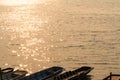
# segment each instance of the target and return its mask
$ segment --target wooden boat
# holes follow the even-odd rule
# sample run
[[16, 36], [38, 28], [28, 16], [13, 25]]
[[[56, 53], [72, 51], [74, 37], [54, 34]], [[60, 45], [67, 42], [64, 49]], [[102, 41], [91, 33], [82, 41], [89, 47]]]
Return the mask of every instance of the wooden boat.
[[0, 67], [0, 80], [1, 80], [3, 76], [5, 76], [10, 73], [13, 72], [14, 68], [7, 67], [9, 68], [1, 69]]
[[64, 69], [64, 68], [56, 66], [52, 67], [51, 67], [38, 72], [32, 74], [28, 76], [26, 76], [18, 80], [45, 80], [49, 79], [49, 78], [57, 75], [61, 73]]
[[24, 77], [27, 73], [27, 71], [21, 70], [16, 70], [5, 74], [1, 74], [1, 76], [0, 80], [17, 80], [22, 77]]
[[88, 74], [88, 73], [95, 68], [87, 66], [82, 66], [84, 67], [81, 67], [73, 71], [74, 73], [78, 73], [84, 75]]
[[81, 67], [72, 71], [68, 71], [59, 75], [55, 77], [53, 77], [55, 78], [50, 80], [62, 80], [66, 79], [69, 80], [70, 78], [80, 75], [78, 76], [83, 75], [87, 75], [92, 69], [93, 71], [93, 67], [92, 67], [85, 66]]
[[77, 75], [68, 79], [66, 80], [92, 80], [91, 75]]
[[109, 76], [106, 77], [102, 80], [120, 80], [120, 74], [112, 74], [112, 71]]
[[13, 68], [7, 67], [9, 68], [1, 69], [0, 68], [0, 73], [4, 75], [5, 74], [12, 72], [13, 72], [14, 68]]

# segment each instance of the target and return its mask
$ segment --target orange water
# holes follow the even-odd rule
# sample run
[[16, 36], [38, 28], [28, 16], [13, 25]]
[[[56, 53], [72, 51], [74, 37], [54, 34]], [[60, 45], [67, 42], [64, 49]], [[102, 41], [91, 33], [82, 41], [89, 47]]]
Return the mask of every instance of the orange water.
[[58, 66], [62, 66], [68, 70], [71, 70], [77, 68], [81, 66], [90, 66], [94, 67], [94, 70], [89, 74], [93, 75], [93, 80], [100, 80], [109, 74], [109, 72], [118, 73], [120, 73], [120, 37], [120, 11], [119, 7], [120, 1], [118, 0], [112, 1], [114, 0], [106, 0], [102, 1], [96, 0], [89, 0], [91, 1], [85, 0], [49, 0], [45, 2], [37, 4], [21, 5], [1, 5], [0, 8], [0, 65], [2, 68], [9, 67], [7, 66], [28, 70], [30, 73], [35, 72], [44, 68], [57, 65]]

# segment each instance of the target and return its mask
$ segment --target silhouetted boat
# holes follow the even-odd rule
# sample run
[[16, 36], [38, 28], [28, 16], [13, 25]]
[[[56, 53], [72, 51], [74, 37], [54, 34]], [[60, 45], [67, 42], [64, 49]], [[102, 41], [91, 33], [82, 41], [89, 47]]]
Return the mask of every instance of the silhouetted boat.
[[12, 71], [5, 74], [6, 73], [2, 74], [1, 72], [1, 75], [0, 80], [17, 80], [22, 77], [24, 77], [27, 73], [27, 71], [21, 70], [14, 70], [16, 71]]
[[2, 69], [0, 70], [2, 75], [7, 74], [11, 72], [13, 72], [14, 68], [7, 67], [9, 68]]
[[120, 80], [120, 74], [115, 74], [109, 73], [111, 74], [103, 79], [104, 80]]
[[9, 73], [5, 76], [2, 75], [2, 76], [0, 80], [64, 80], [65, 79], [70, 80], [74, 80], [78, 78], [78, 76], [85, 75], [86, 75], [94, 68], [92, 67], [84, 66], [79, 68], [72, 71], [69, 71], [62, 73], [64, 69], [64, 68], [56, 66], [55, 66], [48, 68], [38, 72], [32, 74], [27, 76], [25, 76], [27, 72], [26, 71], [18, 70], [14, 71], [10, 73]]
[[18, 80], [46, 80], [51, 77], [55, 76], [61, 73], [64, 69], [64, 68], [56, 66], [52, 67], [51, 67], [38, 72], [32, 74], [28, 76], [26, 76]]
[[0, 80], [2, 79], [2, 77], [7, 75], [12, 72], [13, 72], [14, 68], [7, 67], [9, 68], [1, 69], [0, 67]]
[[93, 67], [86, 66], [82, 66], [84, 67], [81, 67], [72, 71], [68, 71], [61, 74], [55, 77], [54, 78], [54, 79], [51, 78], [50, 80], [62, 80], [67, 79], [67, 80], [76, 76], [85, 75], [87, 75], [92, 69], [93, 71]]
[[77, 75], [68, 79], [66, 80], [92, 80], [91, 75]]

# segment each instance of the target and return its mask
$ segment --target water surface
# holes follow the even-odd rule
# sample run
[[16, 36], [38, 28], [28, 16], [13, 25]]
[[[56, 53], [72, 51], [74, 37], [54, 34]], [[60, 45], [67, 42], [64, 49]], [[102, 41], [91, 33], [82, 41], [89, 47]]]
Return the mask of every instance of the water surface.
[[71, 70], [77, 68], [81, 66], [91, 66], [95, 68], [91, 73], [92, 76], [93, 74], [93, 80], [100, 80], [110, 73], [111, 72], [116, 73], [120, 73], [120, 62], [119, 64], [120, 58], [120, 22], [120, 11], [119, 7], [120, 1], [118, 0], [106, 0], [102, 1], [96, 0], [89, 0], [91, 1], [85, 0], [51, 0], [47, 0], [43, 2], [38, 4], [33, 4], [25, 5], [27, 4], [22, 5], [15, 3], [13, 3], [18, 5], [5, 5], [5, 4], [0, 6], [0, 56], [0, 66], [3, 68], [8, 66], [28, 70], [31, 74], [31, 72], [35, 72], [44, 68], [57, 65], [58, 66], [62, 66], [66, 68], [66, 70]]

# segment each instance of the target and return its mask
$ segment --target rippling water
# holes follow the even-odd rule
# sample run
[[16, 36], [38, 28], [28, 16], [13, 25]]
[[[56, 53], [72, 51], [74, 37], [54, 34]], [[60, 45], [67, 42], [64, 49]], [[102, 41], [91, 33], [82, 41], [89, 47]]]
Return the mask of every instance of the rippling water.
[[46, 0], [46, 2], [40, 4], [22, 5], [17, 6], [17, 5], [12, 6], [8, 5], [1, 5], [0, 8], [0, 56], [0, 66], [3, 68], [8, 66], [27, 70], [31, 73], [37, 71], [46, 67], [54, 66], [55, 65], [62, 66], [69, 70], [80, 67], [85, 65], [92, 66], [95, 68], [91, 73], [93, 80], [100, 80], [110, 73], [111, 72], [116, 73], [120, 73], [120, 37], [120, 11], [119, 7], [120, 1], [118, 0], [113, 1], [111, 0], [103, 0], [105, 1], [93, 0], [89, 1], [85, 0], [63, 0], [59, 1], [55, 0]]

